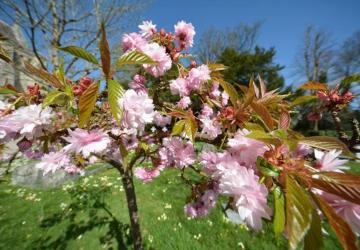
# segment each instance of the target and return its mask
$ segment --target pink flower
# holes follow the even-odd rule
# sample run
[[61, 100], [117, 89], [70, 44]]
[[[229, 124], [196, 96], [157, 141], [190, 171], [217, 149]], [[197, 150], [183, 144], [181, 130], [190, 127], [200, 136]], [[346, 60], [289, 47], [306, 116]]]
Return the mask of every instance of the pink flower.
[[351, 202], [343, 199], [342, 198], [335, 195], [329, 193], [321, 192], [321, 196], [335, 209], [336, 213], [342, 217], [350, 226], [354, 232], [358, 235], [360, 235], [360, 205]]
[[200, 119], [202, 129], [200, 133], [202, 137], [207, 139], [212, 140], [222, 133], [221, 124], [215, 119], [217, 118], [210, 119], [209, 117], [205, 117], [205, 118]]
[[132, 33], [128, 34], [124, 34], [122, 40], [122, 47], [124, 52], [127, 52], [135, 49], [137, 50], [141, 50], [141, 48], [147, 44], [147, 41], [140, 35], [136, 33]]
[[219, 89], [219, 83], [217, 82], [213, 82], [210, 94], [209, 94], [211, 98], [215, 99], [221, 95], [221, 91]]
[[226, 106], [228, 104], [229, 96], [226, 92], [224, 92], [221, 94], [222, 100], [221, 102], [222, 106]]
[[193, 38], [196, 33], [195, 32], [194, 26], [190, 23], [187, 23], [183, 21], [180, 21], [174, 26], [175, 30], [175, 38], [179, 43], [181, 48], [188, 48], [193, 46]]
[[220, 159], [220, 158], [217, 153], [209, 151], [202, 151], [200, 155], [200, 162], [203, 166], [202, 170], [207, 174], [211, 176], [212, 175], [217, 171], [217, 164], [219, 163]]
[[157, 126], [161, 127], [165, 127], [165, 126], [170, 124], [172, 119], [171, 117], [166, 115], [162, 115], [161, 113], [156, 111], [155, 114], [154, 118], [154, 122]]
[[185, 96], [181, 98], [177, 104], [177, 108], [178, 107], [182, 109], [185, 109], [189, 107], [191, 105], [191, 101], [190, 97], [186, 96]]
[[73, 131], [68, 129], [69, 137], [63, 137], [63, 139], [70, 143], [64, 148], [70, 152], [80, 153], [85, 157], [89, 157], [91, 153], [104, 153], [110, 145], [111, 141], [108, 135], [100, 130], [95, 130], [89, 131], [77, 128]]
[[0, 139], [6, 141], [15, 137], [18, 133], [23, 136], [29, 140], [40, 137], [43, 133], [43, 129], [49, 129], [54, 115], [51, 108], [47, 107], [43, 109], [41, 105], [31, 105], [27, 106], [21, 107], [10, 114], [1, 118], [0, 119]]
[[324, 171], [340, 171], [344, 169], [348, 169], [348, 167], [343, 166], [344, 164], [348, 162], [348, 160], [340, 160], [336, 158], [341, 155], [341, 151], [332, 150], [327, 152], [325, 152], [315, 149], [314, 152], [315, 157], [317, 161], [316, 163], [316, 167], [321, 170]]
[[137, 93], [131, 89], [125, 92], [123, 96], [119, 101], [120, 107], [124, 108], [123, 109], [123, 125], [129, 129], [133, 129], [142, 133], [145, 128], [145, 124], [152, 123], [155, 114], [154, 109], [153, 100], [149, 98], [147, 94], [141, 93]]
[[165, 48], [156, 43], [150, 43], [143, 46], [142, 45], [141, 51], [158, 63], [155, 65], [144, 64], [143, 66], [146, 71], [156, 77], [158, 77], [164, 75], [166, 71], [170, 69], [172, 65], [172, 61], [170, 57], [166, 52]]
[[234, 136], [234, 137], [228, 140], [228, 144], [229, 148], [228, 150], [233, 156], [237, 158], [237, 160], [241, 165], [256, 168], [256, 160], [258, 156], [263, 156], [263, 155], [267, 149], [266, 145], [262, 142], [254, 139], [248, 138], [245, 136], [251, 133], [248, 130], [244, 129], [242, 130], [238, 130]]
[[201, 65], [200, 67], [194, 68], [191, 69], [187, 78], [187, 79], [189, 82], [188, 86], [192, 89], [197, 90], [199, 90], [204, 82], [210, 80], [210, 71], [207, 65]]
[[181, 96], [188, 96], [190, 93], [190, 89], [189, 89], [187, 80], [183, 78], [179, 77], [179, 78], [170, 81], [170, 90], [173, 95], [179, 94]]
[[189, 203], [185, 205], [184, 209], [187, 216], [192, 218], [201, 217], [208, 215], [210, 209], [215, 207], [217, 198], [218, 198], [218, 194], [216, 191], [212, 190], [206, 190], [199, 200], [193, 203]]
[[145, 168], [135, 168], [134, 173], [135, 176], [145, 183], [151, 182], [154, 178], [160, 175], [160, 169], [158, 168], [151, 169]]
[[301, 158], [306, 156], [312, 153], [312, 148], [304, 144], [299, 143], [296, 148], [294, 154], [295, 157], [299, 157]]
[[177, 137], [169, 137], [163, 139], [163, 148], [160, 149], [159, 154], [161, 162], [161, 165], [165, 167], [168, 166], [175, 165], [175, 167], [179, 167], [180, 168], [193, 164], [195, 161], [195, 153], [193, 145], [189, 142], [183, 143], [181, 139]]
[[156, 25], [153, 24], [152, 21], [143, 21], [141, 25], [138, 26], [140, 30], [141, 35], [146, 38], [148, 39], [149, 38], [157, 31], [156, 29]]
[[202, 108], [201, 113], [199, 116], [200, 119], [209, 118], [214, 114], [214, 113], [213, 109], [206, 104], [203, 104]]
[[145, 86], [146, 78], [144, 76], [137, 74], [133, 77], [133, 81], [129, 83], [129, 87], [134, 90], [138, 93], [147, 94], [148, 92], [147, 88]]
[[45, 175], [49, 173], [53, 173], [58, 170], [68, 168], [73, 166], [68, 155], [64, 152], [66, 151], [61, 151], [57, 152], [51, 152], [47, 154], [46, 154], [41, 158], [41, 162], [37, 163], [35, 167], [44, 171], [43, 175]]
[[224, 173], [220, 180], [219, 189], [220, 187], [220, 193], [234, 198], [234, 205], [237, 209], [240, 219], [253, 229], [257, 231], [261, 230], [262, 226], [262, 218], [271, 219], [272, 211], [267, 204], [267, 198], [268, 192], [266, 186], [258, 183], [259, 177], [255, 175], [253, 170], [243, 167], [242, 167]]

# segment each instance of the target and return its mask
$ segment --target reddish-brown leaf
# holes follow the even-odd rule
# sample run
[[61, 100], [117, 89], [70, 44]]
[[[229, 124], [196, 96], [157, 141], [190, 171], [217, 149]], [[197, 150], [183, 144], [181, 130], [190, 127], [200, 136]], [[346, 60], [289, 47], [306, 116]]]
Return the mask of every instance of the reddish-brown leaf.
[[328, 88], [326, 84], [312, 81], [308, 81], [310, 82], [307, 82], [300, 86], [300, 89], [307, 90], [321, 90], [323, 91], [328, 89], [326, 88]]
[[80, 97], [79, 100], [79, 127], [83, 127], [86, 125], [90, 118], [91, 114], [94, 109], [98, 97], [99, 83], [100, 82], [94, 82], [88, 87]]
[[312, 187], [334, 194], [343, 198], [347, 200], [360, 205], [360, 176], [345, 173], [329, 172], [319, 173], [319, 178], [312, 178]]
[[27, 72], [39, 78], [48, 83], [49, 83], [56, 88], [63, 88], [63, 84], [61, 82], [57, 77], [45, 70], [34, 66], [27, 62], [25, 62], [25, 68]]
[[312, 193], [312, 196], [315, 201], [327, 219], [330, 225], [336, 234], [341, 244], [345, 250], [355, 250], [357, 249], [356, 242], [356, 237], [347, 222], [344, 221], [336, 212], [324, 199], [319, 196]]
[[100, 53], [101, 57], [102, 69], [106, 79], [110, 79], [111, 77], [110, 73], [111, 61], [109, 45], [107, 40], [105, 28], [105, 24], [103, 22], [101, 25], [101, 37], [99, 45]]
[[288, 129], [290, 127], [290, 123], [291, 119], [289, 112], [285, 111], [284, 111], [282, 112], [281, 112], [279, 117], [278, 128], [281, 129]]
[[253, 102], [250, 105], [253, 110], [259, 115], [261, 119], [266, 125], [270, 130], [273, 130], [274, 126], [274, 122], [269, 112], [265, 106], [259, 103]]

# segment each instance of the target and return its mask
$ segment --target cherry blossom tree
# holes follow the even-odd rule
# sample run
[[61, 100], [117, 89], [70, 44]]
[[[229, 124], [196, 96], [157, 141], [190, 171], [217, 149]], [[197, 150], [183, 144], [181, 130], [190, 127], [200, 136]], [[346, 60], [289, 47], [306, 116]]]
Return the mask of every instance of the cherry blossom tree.
[[[140, 31], [123, 35], [122, 44], [124, 54], [112, 65], [104, 26], [100, 29], [101, 37], [99, 45], [100, 59], [84, 49], [70, 45], [59, 49], [90, 62], [101, 69], [103, 73], [99, 79], [82, 78], [78, 82], [67, 78], [62, 67], [50, 72], [31, 66], [32, 72], [53, 86], [47, 93], [36, 84], [23, 93], [9, 86], [2, 86], [0, 91], [8, 98], [1, 103], [0, 140], [2, 144], [15, 140], [21, 153], [27, 157], [40, 160], [35, 167], [43, 170], [44, 175], [62, 169], [72, 174], [82, 175], [88, 166], [96, 162], [106, 162], [119, 171], [125, 191], [135, 249], [142, 249], [142, 241], [134, 181], [134, 176], [146, 183], [152, 181], [167, 168], [178, 169], [181, 178], [191, 191], [184, 208], [185, 215], [194, 218], [205, 216], [215, 207], [219, 197], [226, 197], [225, 211], [234, 223], [244, 223], [255, 231], [260, 231], [264, 220], [272, 220], [276, 236], [284, 234], [288, 240], [290, 249], [296, 249], [299, 244], [303, 244], [305, 249], [319, 249], [322, 245], [322, 220], [327, 220], [345, 249], [356, 249], [356, 236], [360, 231], [360, 177], [347, 172], [346, 163], [353, 155], [344, 142], [335, 138], [323, 136], [306, 137], [291, 129], [291, 110], [302, 101], [316, 98], [333, 108], [348, 104], [352, 99], [349, 93], [334, 99], [331, 91], [312, 82], [303, 87], [319, 91], [316, 97], [298, 99], [291, 103], [285, 99], [289, 95], [281, 95], [275, 91], [267, 91], [264, 81], [260, 78], [251, 80], [248, 87], [230, 84], [223, 79], [222, 73], [227, 67], [219, 64], [206, 64], [198, 65], [193, 56], [187, 53], [188, 48], [192, 47], [195, 30], [191, 23], [180, 21], [174, 27], [174, 33], [156, 27], [150, 20], [139, 25]], [[137, 69], [132, 81], [125, 86], [113, 77], [114, 69], [131, 64]], [[194, 147], [198, 142], [214, 145], [212, 150], [198, 150]], [[105, 88], [100, 88], [100, 82], [105, 83]], [[169, 101], [169, 95], [176, 101]]]

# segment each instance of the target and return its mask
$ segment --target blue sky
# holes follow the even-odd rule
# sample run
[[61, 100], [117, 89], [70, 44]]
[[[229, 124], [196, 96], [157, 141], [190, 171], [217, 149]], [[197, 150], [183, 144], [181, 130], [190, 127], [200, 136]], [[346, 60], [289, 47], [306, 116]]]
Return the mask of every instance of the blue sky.
[[168, 30], [173, 30], [173, 25], [179, 20], [184, 20], [193, 23], [197, 31], [196, 39], [199, 39], [202, 32], [211, 26], [219, 28], [231, 27], [241, 23], [252, 23], [258, 21], [263, 22], [258, 41], [258, 44], [266, 48], [274, 46], [277, 51], [276, 62], [287, 67], [281, 72], [287, 78], [287, 84], [296, 83], [297, 80], [293, 75], [294, 70], [291, 68], [298, 48], [299, 48], [305, 27], [310, 24], [318, 26], [333, 35], [333, 41], [340, 43], [354, 32], [360, 29], [360, 0], [297, 0], [251, 0], [152, 0], [149, 6], [144, 12], [144, 20], [152, 20], [159, 27], [163, 27]]

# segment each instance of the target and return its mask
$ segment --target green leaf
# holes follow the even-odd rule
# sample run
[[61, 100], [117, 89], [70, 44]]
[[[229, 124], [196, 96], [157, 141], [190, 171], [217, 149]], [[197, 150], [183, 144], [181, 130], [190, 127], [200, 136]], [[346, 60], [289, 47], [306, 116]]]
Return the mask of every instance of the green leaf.
[[0, 87], [0, 94], [9, 94], [14, 95], [18, 94], [18, 92], [12, 89], [5, 87], [7, 86], [4, 86]]
[[237, 105], [237, 101], [239, 100], [239, 96], [234, 86], [231, 84], [222, 79], [218, 78], [214, 78], [213, 80], [219, 82], [220, 85], [229, 96], [231, 102], [234, 106]]
[[68, 99], [69, 97], [67, 93], [61, 91], [55, 90], [56, 91], [49, 92], [46, 96], [43, 102], [43, 105], [44, 107], [55, 104], [62, 105], [64, 105]]
[[118, 123], [120, 123], [121, 119], [122, 111], [123, 113], [122, 107], [120, 107], [119, 100], [123, 96], [124, 92], [124, 90], [120, 83], [117, 82], [117, 81], [109, 79], [107, 82], [108, 90], [108, 98], [110, 109], [111, 112]]
[[278, 187], [277, 187], [273, 190], [274, 200], [274, 214], [273, 229], [276, 236], [279, 236], [284, 231], [285, 223], [285, 205], [284, 196], [280, 188]]
[[107, 40], [105, 28], [105, 24], [103, 22], [101, 25], [101, 37], [99, 45], [100, 53], [101, 57], [102, 69], [106, 79], [110, 79], [111, 78], [110, 74], [111, 64], [111, 59], [109, 45]]
[[56, 88], [60, 88], [61, 89], [63, 88], [63, 84], [56, 76], [41, 68], [38, 68], [27, 62], [24, 62], [25, 68], [26, 71], [30, 74], [34, 76], [38, 77], [44, 81], [48, 83], [49, 83]]
[[313, 208], [308, 195], [304, 189], [294, 180], [290, 176], [286, 175], [286, 209], [287, 229], [289, 244], [289, 249], [295, 249], [305, 236], [311, 225], [312, 213]]
[[323, 245], [323, 239], [321, 221], [320, 217], [317, 212], [317, 210], [313, 209], [312, 216], [312, 220], [310, 228], [305, 237], [304, 244], [304, 250], [315, 250], [322, 249]]
[[273, 165], [268, 162], [263, 158], [261, 157], [257, 157], [256, 164], [256, 165], [259, 170], [264, 176], [277, 177], [279, 176], [279, 170], [274, 167]]
[[95, 56], [86, 50], [80, 47], [76, 46], [67, 46], [65, 47], [58, 47], [59, 50], [66, 52], [77, 57], [85, 60], [96, 65], [99, 65], [99, 63]]
[[83, 92], [79, 99], [79, 127], [83, 127], [86, 125], [90, 118], [92, 112], [95, 106], [98, 96], [99, 86], [99, 82], [94, 82]]
[[307, 145], [313, 147], [325, 150], [331, 150], [335, 149], [337, 150], [341, 150], [343, 154], [349, 156], [354, 157], [353, 154], [343, 142], [334, 137], [322, 136], [314, 136], [310, 137], [306, 137], [300, 140], [299, 143]]
[[9, 55], [6, 50], [2, 47], [0, 45], [0, 59], [4, 60], [6, 63], [11, 63], [12, 61]]
[[216, 64], [212, 63], [207, 65], [209, 69], [211, 72], [218, 71], [223, 71], [227, 69], [228, 69], [228, 67], [222, 64]]
[[356, 236], [347, 222], [345, 222], [341, 216], [337, 214], [337, 213], [324, 199], [319, 196], [312, 193], [312, 196], [316, 203], [323, 213], [324, 215], [327, 219], [330, 225], [336, 234], [339, 240], [339, 241], [345, 250], [355, 250], [357, 249], [356, 242]]
[[117, 62], [117, 66], [129, 65], [130, 64], [134, 65], [143, 64], [156, 64], [158, 63], [145, 54], [141, 52], [137, 51], [134, 50], [123, 55], [119, 58]]
[[316, 178], [312, 178], [312, 187], [322, 190], [326, 192], [334, 194], [344, 199], [354, 203], [360, 205], [360, 176], [346, 173], [328, 172], [323, 172], [316, 175]]
[[176, 135], [180, 135], [183, 131], [185, 127], [185, 120], [181, 120], [177, 121], [174, 125], [172, 129], [172, 131], [171, 135], [175, 136]]
[[318, 99], [318, 97], [314, 95], [309, 95], [311, 96], [302, 96], [298, 97], [289, 104], [291, 105], [289, 106], [294, 107], [301, 104], [313, 101]]
[[255, 139], [263, 142], [272, 144], [276, 146], [277, 146], [281, 145], [282, 141], [277, 138], [273, 137], [270, 133], [266, 133], [265, 131], [258, 130], [254, 130], [249, 134], [245, 136], [252, 139]]
[[356, 74], [355, 74], [348, 76], [343, 79], [342, 79], [341, 83], [341, 87], [346, 87], [353, 83], [359, 82], [360, 80], [360, 74], [358, 73]]
[[317, 82], [310, 81], [305, 83], [301, 86], [300, 85], [300, 89], [305, 90], [321, 90], [323, 91], [328, 89], [326, 88], [328, 88], [326, 84]]
[[195, 138], [197, 130], [197, 128], [196, 121], [193, 119], [189, 118], [185, 120], [185, 132], [189, 138], [190, 138], [193, 143], [195, 142]]

